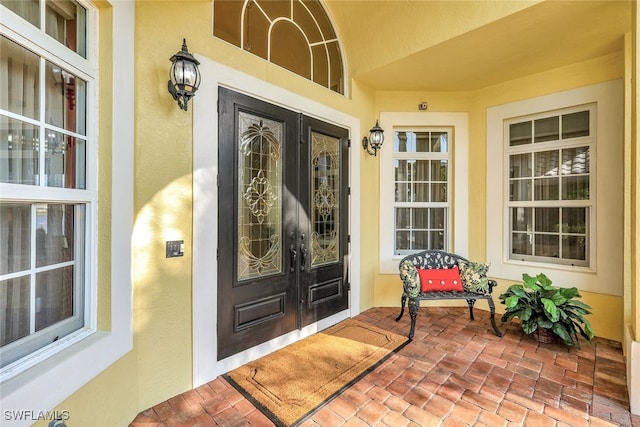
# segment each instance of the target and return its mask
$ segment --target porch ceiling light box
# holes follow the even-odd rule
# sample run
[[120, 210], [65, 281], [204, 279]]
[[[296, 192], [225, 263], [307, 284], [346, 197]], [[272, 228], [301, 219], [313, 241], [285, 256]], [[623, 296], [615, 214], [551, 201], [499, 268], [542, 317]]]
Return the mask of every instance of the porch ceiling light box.
[[200, 84], [201, 77], [198, 68], [199, 63], [192, 54], [188, 52], [186, 39], [183, 39], [182, 49], [170, 58], [172, 64], [170, 70], [170, 79], [168, 82], [168, 90], [177, 102], [179, 107], [185, 111], [188, 109], [188, 102], [194, 95]]
[[370, 129], [370, 134], [368, 139], [365, 135], [362, 141], [363, 149], [370, 155], [376, 156], [378, 151], [381, 147], [384, 141], [384, 131], [379, 125], [378, 119], [375, 126]]

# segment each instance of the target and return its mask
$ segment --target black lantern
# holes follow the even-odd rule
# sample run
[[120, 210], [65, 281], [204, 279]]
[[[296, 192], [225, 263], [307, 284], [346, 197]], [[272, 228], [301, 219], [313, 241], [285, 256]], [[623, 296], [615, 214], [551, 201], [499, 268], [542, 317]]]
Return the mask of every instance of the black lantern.
[[186, 39], [183, 39], [182, 49], [170, 58], [172, 64], [170, 70], [170, 79], [168, 82], [168, 90], [176, 101], [181, 109], [187, 112], [188, 101], [193, 97], [199, 86], [201, 77], [198, 68], [199, 63], [192, 54], [188, 52]]
[[377, 120], [374, 127], [370, 129], [370, 133], [369, 138], [365, 137], [363, 138], [362, 143], [363, 147], [368, 154], [376, 156], [378, 151], [381, 147], [384, 141], [384, 131], [379, 125]]

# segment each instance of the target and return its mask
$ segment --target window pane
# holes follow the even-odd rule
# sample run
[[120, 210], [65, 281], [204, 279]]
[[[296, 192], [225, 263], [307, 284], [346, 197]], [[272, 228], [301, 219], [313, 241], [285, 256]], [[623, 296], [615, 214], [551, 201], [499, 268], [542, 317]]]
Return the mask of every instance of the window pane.
[[29, 276], [0, 281], [0, 347], [8, 344], [28, 335], [30, 331], [30, 283]]
[[38, 204], [36, 207], [36, 266], [39, 267], [73, 260], [74, 252], [73, 248], [74, 238], [74, 205], [48, 204]]
[[563, 220], [563, 233], [572, 233], [585, 234], [587, 230], [587, 208], [565, 208], [562, 210]]
[[446, 208], [429, 208], [429, 225], [431, 229], [445, 231], [446, 219]]
[[85, 141], [74, 137], [50, 130], [47, 130], [46, 138], [45, 175], [45, 185], [52, 187], [75, 188], [86, 189], [85, 182]]
[[408, 201], [419, 202], [426, 202], [430, 201], [429, 190], [429, 184], [420, 183], [418, 184], [414, 184], [412, 187], [414, 190], [411, 197]]
[[412, 233], [411, 250], [422, 250], [429, 249], [429, 231], [414, 231]]
[[39, 161], [39, 127], [0, 115], [0, 182], [19, 184], [34, 185], [38, 185]]
[[535, 200], [559, 200], [559, 178], [542, 178], [540, 179], [535, 179], [534, 182], [535, 196]]
[[562, 116], [562, 139], [589, 136], [590, 113], [588, 110], [580, 112], [568, 114]]
[[412, 193], [411, 188], [411, 184], [405, 183], [396, 183], [395, 201], [399, 202], [403, 202], [410, 201], [410, 198]]
[[86, 58], [86, 10], [74, 1], [70, 0], [46, 0], [46, 33], [68, 48]]
[[36, 274], [35, 325], [35, 330], [38, 331], [52, 325], [73, 315], [74, 282], [73, 273], [74, 275], [73, 266], [66, 267], [43, 272]]
[[535, 143], [554, 140], [559, 140], [559, 117], [557, 116], [547, 118], [534, 121], [534, 141]]
[[412, 226], [410, 222], [411, 220], [410, 214], [411, 216], [411, 208], [396, 208], [396, 229], [408, 229]]
[[531, 153], [524, 153], [526, 154], [509, 155], [510, 163], [510, 178], [514, 178], [531, 177], [532, 171], [531, 159], [532, 157]]
[[562, 200], [589, 200], [589, 175], [585, 176], [567, 177], [562, 179]]
[[532, 123], [529, 121], [525, 122], [512, 124], [509, 127], [509, 146], [516, 146], [528, 144], [532, 143]]
[[421, 249], [444, 250], [445, 246], [444, 232], [440, 231], [431, 231], [430, 234], [431, 241], [430, 242], [430, 247], [420, 248]]
[[447, 184], [445, 183], [430, 184], [431, 190], [431, 202], [447, 202]]
[[34, 119], [38, 118], [39, 114], [39, 57], [33, 53], [4, 37], [0, 37], [0, 94], [0, 108]]
[[46, 119], [47, 123], [71, 131], [84, 135], [86, 134], [86, 113], [85, 109], [86, 101], [86, 82], [65, 70], [47, 61], [46, 64], [46, 75], [47, 77], [45, 111]]
[[430, 166], [430, 181], [437, 181], [446, 182], [448, 174], [448, 160], [432, 160]]
[[394, 152], [404, 152], [415, 151], [415, 135], [410, 132], [400, 131], [396, 131], [394, 137]]
[[535, 234], [535, 256], [558, 258], [560, 254], [559, 241], [559, 235], [545, 235]]
[[408, 231], [397, 231], [396, 234], [396, 250], [398, 251], [409, 250], [411, 249], [410, 244], [410, 232]]
[[430, 152], [430, 148], [432, 144], [431, 136], [429, 132], [414, 132], [413, 134], [415, 139], [415, 147], [413, 151], [418, 152]]
[[518, 207], [511, 209], [511, 213], [512, 231], [532, 231], [532, 208]]
[[6, 7], [33, 25], [39, 28], [40, 26], [40, 13], [39, 0], [0, 0], [0, 4]]
[[444, 153], [448, 151], [448, 132], [431, 132], [430, 142], [431, 140], [430, 149], [431, 152], [437, 152]]
[[413, 170], [411, 176], [412, 180], [424, 182], [429, 181], [430, 173], [430, 161], [426, 160], [414, 160], [410, 161], [412, 166], [413, 166]]
[[563, 258], [578, 260], [586, 260], [586, 238], [583, 236], [563, 236], [562, 243], [562, 250]]
[[577, 174], [588, 174], [590, 171], [590, 154], [589, 147], [579, 147], [575, 148], [569, 148], [562, 150], [562, 175]]
[[552, 151], [548, 151], [540, 152], [535, 153], [534, 157], [535, 167], [535, 176], [554, 176], [558, 175], [559, 157], [559, 152], [556, 150]]
[[29, 204], [7, 203], [1, 203], [0, 208], [0, 251], [3, 254], [0, 258], [0, 274], [5, 274], [17, 272], [28, 269], [30, 265], [31, 247], [31, 208]]
[[412, 229], [429, 229], [429, 208], [411, 208], [412, 214]]
[[519, 255], [532, 255], [533, 251], [532, 240], [531, 242], [530, 234], [522, 233], [512, 233], [512, 246], [511, 253]]
[[527, 179], [528, 180], [510, 180], [509, 184], [510, 188], [510, 201], [528, 201], [532, 199], [531, 190], [531, 180]]
[[560, 213], [560, 208], [535, 208], [535, 232], [548, 232], [559, 233], [560, 229], [559, 227]]

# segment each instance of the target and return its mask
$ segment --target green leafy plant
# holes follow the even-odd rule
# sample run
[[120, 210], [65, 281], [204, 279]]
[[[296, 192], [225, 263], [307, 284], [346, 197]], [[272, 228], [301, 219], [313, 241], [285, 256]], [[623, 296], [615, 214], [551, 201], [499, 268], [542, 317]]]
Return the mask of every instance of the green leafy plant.
[[532, 334], [539, 328], [549, 329], [563, 342], [568, 346], [573, 346], [579, 343], [578, 333], [591, 342], [594, 336], [592, 328], [588, 320], [585, 316], [591, 313], [591, 307], [576, 298], [582, 298], [576, 287], [563, 288], [552, 285], [552, 281], [545, 274], [541, 273], [536, 276], [523, 274], [523, 284], [512, 284], [506, 291], [499, 296], [500, 302], [506, 306], [506, 310], [501, 319], [503, 323], [514, 318], [520, 318], [523, 331], [527, 334]]

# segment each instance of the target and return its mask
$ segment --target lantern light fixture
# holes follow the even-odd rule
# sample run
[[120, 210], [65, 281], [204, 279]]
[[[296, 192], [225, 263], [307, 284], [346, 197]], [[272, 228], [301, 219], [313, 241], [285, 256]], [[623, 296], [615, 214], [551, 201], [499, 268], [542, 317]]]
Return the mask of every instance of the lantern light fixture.
[[194, 95], [200, 84], [201, 76], [198, 68], [199, 62], [188, 50], [185, 38], [183, 40], [182, 49], [172, 56], [170, 60], [172, 63], [170, 70], [170, 79], [168, 82], [168, 89], [172, 96], [177, 101], [178, 105], [182, 110], [187, 111], [189, 101]]
[[365, 136], [362, 141], [363, 149], [370, 155], [377, 156], [377, 152], [381, 147], [384, 141], [384, 131], [379, 125], [378, 119], [375, 126], [370, 129], [370, 133], [368, 138]]

